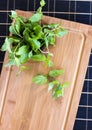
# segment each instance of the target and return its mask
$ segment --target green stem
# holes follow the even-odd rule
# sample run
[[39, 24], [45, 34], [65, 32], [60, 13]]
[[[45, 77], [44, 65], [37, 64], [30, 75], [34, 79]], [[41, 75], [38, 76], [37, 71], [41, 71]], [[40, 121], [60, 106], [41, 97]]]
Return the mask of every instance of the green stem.
[[20, 45], [20, 43], [24, 42], [23, 41], [23, 40], [20, 42], [19, 42], [14, 51], [14, 54]]

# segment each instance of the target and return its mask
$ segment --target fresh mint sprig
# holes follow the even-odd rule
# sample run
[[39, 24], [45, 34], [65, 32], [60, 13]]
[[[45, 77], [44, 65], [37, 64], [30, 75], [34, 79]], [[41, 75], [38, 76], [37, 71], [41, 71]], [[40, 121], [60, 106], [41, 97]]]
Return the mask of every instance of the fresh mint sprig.
[[[18, 66], [22, 65], [31, 60], [37, 61], [41, 61], [46, 63], [46, 65], [50, 67], [54, 65], [50, 58], [51, 57], [51, 53], [49, 50], [49, 46], [51, 46], [55, 45], [56, 36], [57, 37], [63, 36], [68, 33], [67, 32], [60, 24], [55, 23], [47, 24], [48, 25], [44, 24], [42, 26], [41, 22], [43, 15], [42, 9], [45, 4], [45, 1], [43, 0], [40, 1], [40, 6], [36, 12], [30, 17], [29, 18], [25, 18], [21, 16], [18, 16], [17, 12], [13, 11], [11, 11], [11, 15], [10, 16], [13, 21], [10, 27], [9, 28], [10, 33], [12, 33], [12, 36], [10, 36], [6, 37], [5, 41], [1, 49], [3, 51], [8, 51], [9, 53], [9, 57], [8, 55], [9, 60], [6, 66], [10, 66], [13, 65]], [[46, 48], [45, 50], [42, 48]]]
[[63, 97], [64, 96], [64, 92], [65, 88], [69, 86], [70, 84], [71, 83], [67, 82], [61, 84], [59, 80], [56, 79], [56, 77], [61, 75], [64, 74], [64, 70], [62, 69], [63, 70], [56, 69], [54, 70], [50, 70], [48, 74], [46, 75], [44, 75], [40, 74], [42, 75], [37, 75], [34, 77], [33, 77], [32, 81], [36, 84], [40, 84], [40, 85], [48, 83], [48, 91], [52, 90], [52, 94], [53, 98], [57, 99], [58, 98], [62, 96]]

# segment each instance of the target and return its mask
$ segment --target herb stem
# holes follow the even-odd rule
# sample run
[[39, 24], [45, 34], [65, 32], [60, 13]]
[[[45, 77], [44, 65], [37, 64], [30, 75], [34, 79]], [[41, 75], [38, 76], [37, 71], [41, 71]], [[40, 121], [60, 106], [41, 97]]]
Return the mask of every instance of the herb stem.
[[42, 49], [39, 49], [41, 53], [48, 54], [49, 54], [49, 51], [45, 51], [47, 52], [40, 50]]
[[20, 45], [20, 43], [24, 42], [23, 41], [23, 40], [20, 42], [19, 42], [14, 51], [14, 54]]
[[51, 30], [52, 32], [56, 30], [57, 29], [63, 28], [60, 26]]

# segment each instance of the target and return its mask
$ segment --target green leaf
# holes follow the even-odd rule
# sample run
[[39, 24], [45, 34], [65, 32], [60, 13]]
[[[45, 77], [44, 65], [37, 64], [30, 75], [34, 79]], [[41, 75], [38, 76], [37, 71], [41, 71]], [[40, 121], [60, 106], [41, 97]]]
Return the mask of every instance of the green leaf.
[[13, 34], [17, 35], [17, 33], [14, 23], [11, 23], [13, 24], [9, 27], [9, 31]]
[[35, 39], [30, 39], [30, 45], [32, 46], [32, 50], [37, 51], [41, 46], [40, 42]]
[[20, 64], [20, 62], [19, 58], [15, 57], [15, 61], [17, 66], [21, 65]]
[[15, 58], [15, 54], [12, 52], [8, 54], [8, 58], [10, 59], [14, 59]]
[[22, 24], [23, 26], [23, 23], [26, 27], [25, 23], [27, 23], [28, 25], [27, 21], [28, 23], [28, 19], [27, 18], [22, 16], [18, 16], [18, 18]]
[[11, 43], [19, 43], [21, 39], [19, 37], [11, 36], [10, 35], [9, 39]]
[[45, 32], [47, 36], [48, 33], [48, 36], [54, 36], [54, 32], [53, 32], [49, 29], [44, 29], [44, 34]]
[[16, 53], [16, 55], [21, 55], [28, 52], [29, 48], [29, 46], [25, 45], [24, 45], [20, 47]]
[[62, 88], [61, 84], [60, 84], [56, 85], [56, 86], [53, 90], [52, 96], [56, 99], [64, 95], [64, 88]]
[[37, 84], [43, 84], [47, 83], [48, 79], [47, 80], [47, 76], [42, 75], [38, 75], [34, 77], [32, 81]]
[[[9, 56], [10, 58], [7, 64], [5, 65], [6, 67], [9, 66], [14, 65], [19, 66], [20, 65], [20, 61], [19, 58], [14, 55], [12, 54], [14, 53], [10, 53], [9, 54]], [[11, 58], [10, 55], [10, 54], [11, 54]]]
[[59, 84], [61, 83], [57, 84], [56, 85], [53, 90], [53, 94], [52, 94], [55, 99], [56, 99], [62, 96], [63, 98], [64, 94], [64, 91], [67, 86], [69, 86], [69, 82], [65, 82], [64, 84]]
[[40, 3], [40, 4], [42, 8], [45, 4], [45, 1], [43, 0], [41, 0]]
[[31, 58], [33, 54], [31, 50], [28, 55], [29, 59]]
[[17, 15], [16, 11], [11, 11], [11, 17], [15, 19], [17, 16]]
[[55, 30], [55, 33], [57, 37], [63, 36], [67, 34], [68, 33], [66, 29], [62, 28], [58, 30]]
[[[25, 42], [29, 43], [29, 44], [32, 48], [32, 50], [36, 52], [41, 46], [41, 44], [37, 39], [29, 37], [31, 36], [29, 35], [30, 31], [28, 28], [27, 28], [26, 27], [23, 33], [23, 38]], [[38, 37], [38, 36], [37, 35], [37, 37]]]
[[55, 37], [50, 37], [50, 43], [48, 44], [53, 45], [55, 44]]
[[50, 60], [49, 59], [46, 63], [48, 67], [50, 67], [54, 66], [54, 63]]
[[25, 54], [22, 54], [19, 58], [21, 64], [27, 63], [26, 62], [30, 59], [28, 57], [28, 53], [23, 53]]
[[45, 40], [46, 47], [48, 48], [49, 43], [50, 45], [54, 45], [55, 43], [55, 37], [53, 35], [49, 34], [44, 40]]
[[33, 15], [28, 19], [32, 22], [39, 22], [42, 18], [42, 14], [41, 13], [37, 13]]
[[39, 7], [36, 12], [37, 13], [42, 13], [42, 7]]
[[48, 87], [48, 91], [51, 91], [49, 90], [53, 89], [54, 86], [59, 84], [59, 81], [57, 80], [53, 80], [55, 81], [50, 82]]
[[4, 43], [2, 46], [1, 50], [3, 51], [7, 51], [8, 49], [9, 53], [13, 52], [11, 50], [10, 44], [11, 46], [11, 42], [9, 38], [7, 36]]
[[41, 36], [43, 32], [42, 31], [42, 27], [41, 26], [37, 24], [36, 26], [35, 23], [33, 29], [35, 34], [34, 37], [36, 39], [41, 38]]
[[19, 19], [16, 19], [15, 28], [18, 33], [20, 33], [21, 26], [20, 21]]
[[60, 70], [54, 69], [56, 70], [52, 70], [49, 72], [49, 76], [52, 77], [56, 77], [63, 74], [64, 72], [63, 68], [62, 70]]
[[48, 27], [49, 28], [54, 29], [60, 26], [58, 25], [60, 24], [56, 24], [52, 23], [53, 24], [49, 24]]
[[30, 44], [30, 42], [29, 29], [28, 28], [24, 28], [26, 29], [23, 31], [23, 38], [25, 42], [29, 42]]
[[46, 56], [42, 54], [37, 54], [39, 55], [33, 55], [31, 58], [32, 60], [37, 61], [46, 61]]

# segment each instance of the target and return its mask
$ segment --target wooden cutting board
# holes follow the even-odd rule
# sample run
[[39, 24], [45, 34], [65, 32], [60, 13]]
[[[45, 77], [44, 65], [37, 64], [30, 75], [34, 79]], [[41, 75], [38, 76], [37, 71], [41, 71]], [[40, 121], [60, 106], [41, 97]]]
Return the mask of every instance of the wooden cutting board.
[[[56, 41], [56, 46], [50, 49], [54, 54], [54, 58], [52, 58], [53, 61], [55, 65], [53, 68], [62, 68], [65, 70], [65, 74], [58, 79], [62, 82], [69, 81], [70, 81], [70, 85], [65, 91], [64, 97], [62, 97], [57, 100], [53, 99], [50, 92], [47, 91], [47, 85], [35, 85], [32, 81], [32, 77], [36, 75], [36, 74], [43, 73], [45, 74], [49, 72], [48, 68], [43, 64], [45, 63], [38, 63], [32, 62], [28, 63], [31, 67], [33, 69], [27, 70], [17, 77], [16, 78], [16, 74], [18, 70], [16, 67], [5, 68], [3, 67], [1, 75], [0, 84], [1, 84], [0, 89], [0, 111], [1, 119], [0, 130], [72, 130], [75, 118], [82, 89], [85, 76], [88, 63], [91, 49], [92, 45], [92, 27], [90, 26], [77, 23], [50, 17], [46, 16], [44, 16], [42, 22], [45, 23], [60, 23], [62, 20], [62, 24], [67, 30], [68, 28], [68, 34], [62, 38], [58, 38]], [[26, 12], [17, 10], [18, 14], [22, 16], [28, 17], [32, 15], [30, 12]], [[6, 54], [4, 62], [5, 64], [7, 61], [7, 54]]]

